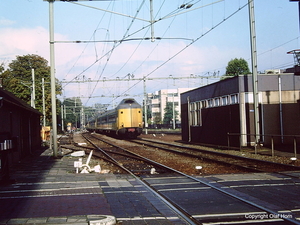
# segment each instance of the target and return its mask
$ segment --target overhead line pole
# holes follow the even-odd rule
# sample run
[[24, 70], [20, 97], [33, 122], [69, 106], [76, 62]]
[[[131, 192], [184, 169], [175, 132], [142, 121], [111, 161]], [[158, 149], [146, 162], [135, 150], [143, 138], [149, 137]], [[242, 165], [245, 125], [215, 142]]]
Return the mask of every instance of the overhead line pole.
[[[57, 119], [56, 98], [56, 93], [55, 64], [54, 42], [54, 1], [56, 0], [43, 0], [49, 2], [49, 28], [50, 48], [50, 66], [51, 86], [51, 93], [52, 113], [52, 121], [53, 151], [53, 156], [57, 158], [57, 153], [58, 148], [57, 143]], [[60, 1], [65, 1], [63, 0], [57, 0]], [[71, 1], [75, 1], [73, 0], [68, 0]], [[84, 0], [82, 1], [86, 1], [88, 0]]]
[[48, 0], [49, 2], [49, 26], [50, 46], [50, 66], [51, 86], [51, 93], [52, 113], [52, 127], [53, 147], [53, 157], [57, 157], [57, 149], [58, 151], [57, 142], [57, 120], [56, 99], [55, 70], [55, 65], [54, 44], [54, 1], [56, 0]]
[[258, 93], [258, 89], [257, 68], [257, 59], [256, 38], [255, 26], [254, 7], [254, 0], [248, 0], [249, 8], [250, 31], [251, 47], [251, 53], [252, 69], [252, 73], [253, 93], [254, 113], [254, 119], [255, 139], [255, 154], [257, 153], [257, 149], [256, 147], [259, 141], [260, 137], [260, 126], [259, 115], [259, 111], [258, 100], [259, 102]]
[[151, 42], [154, 42], [155, 41], [154, 34], [154, 28], [153, 13], [153, 0], [150, 0], [150, 17], [151, 31]]

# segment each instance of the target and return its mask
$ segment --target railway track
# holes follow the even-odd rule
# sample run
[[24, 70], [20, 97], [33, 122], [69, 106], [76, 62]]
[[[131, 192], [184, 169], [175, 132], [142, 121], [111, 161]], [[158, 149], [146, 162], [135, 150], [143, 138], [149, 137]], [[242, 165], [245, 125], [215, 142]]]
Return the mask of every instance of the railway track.
[[[267, 222], [274, 224], [300, 224], [295, 218], [293, 214], [289, 213], [281, 214], [277, 211], [272, 210], [240, 197], [204, 181], [175, 170], [140, 156], [127, 149], [121, 148], [114, 143], [106, 142], [104, 146], [102, 141], [91, 135], [85, 135], [85, 138], [98, 150], [97, 152], [117, 165], [121, 168], [137, 178], [141, 182], [145, 183], [157, 196], [161, 198], [183, 218], [186, 220], [187, 224], [221, 224], [219, 223], [233, 224], [248, 223], [263, 224]], [[155, 168], [155, 172], [151, 173], [152, 168]], [[137, 164], [133, 167], [131, 166]]]
[[162, 141], [156, 141], [145, 139], [138, 139], [134, 140], [130, 140], [130, 142], [166, 151], [187, 156], [194, 158], [199, 158], [222, 164], [225, 164], [229, 166], [233, 166], [246, 170], [244, 171], [257, 172], [274, 172], [291, 171], [300, 170], [300, 167], [297, 166], [278, 163], [245, 157], [236, 155], [232, 155], [220, 152], [213, 151], [209, 151], [204, 149], [197, 148], [184, 145], [179, 145], [161, 142]]

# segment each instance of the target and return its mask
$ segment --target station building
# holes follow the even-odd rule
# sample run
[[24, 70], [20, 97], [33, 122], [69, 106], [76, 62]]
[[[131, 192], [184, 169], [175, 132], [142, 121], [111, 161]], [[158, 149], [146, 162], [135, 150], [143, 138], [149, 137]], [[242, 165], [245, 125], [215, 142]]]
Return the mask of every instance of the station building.
[[[181, 110], [182, 140], [187, 141], [207, 144], [227, 146], [230, 141], [230, 146], [252, 146], [255, 142], [253, 91], [252, 75], [240, 75], [189, 91], [181, 94]], [[294, 140], [295, 136], [300, 135], [300, 76], [289, 73], [282, 73], [280, 74], [258, 74], [258, 100], [259, 126], [260, 142], [265, 145], [270, 146], [273, 138], [273, 144], [292, 145]]]
[[28, 156], [41, 148], [41, 118], [42, 114], [37, 110], [33, 108], [9, 92], [0, 87], [0, 155], [0, 160], [2, 160], [3, 152], [8, 153], [10, 163], [15, 163], [19, 161], [23, 158]]

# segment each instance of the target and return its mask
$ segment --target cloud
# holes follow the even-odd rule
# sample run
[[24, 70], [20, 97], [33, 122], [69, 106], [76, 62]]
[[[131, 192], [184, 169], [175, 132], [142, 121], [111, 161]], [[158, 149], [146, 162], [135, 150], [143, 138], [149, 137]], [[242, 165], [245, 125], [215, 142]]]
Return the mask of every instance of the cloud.
[[[84, 76], [93, 80], [98, 79], [112, 79], [117, 77], [124, 78], [129, 73], [133, 73], [136, 78], [141, 78], [146, 75], [148, 78], [175, 76], [203, 75], [207, 72], [213, 72], [216, 68], [225, 67], [231, 58], [239, 57], [243, 57], [243, 50], [237, 49], [205, 45], [198, 43], [190, 46], [183, 50], [189, 42], [177, 41], [157, 41], [153, 43], [149, 41], [140, 42], [125, 42], [113, 49], [115, 43], [92, 43], [86, 44], [64, 43], [55, 43], [55, 53], [56, 79], [69, 81], [73, 80], [76, 76], [81, 75], [80, 80]], [[36, 27], [34, 28], [0, 28], [0, 61], [10, 61], [15, 59], [17, 55], [37, 54], [49, 61], [50, 56], [49, 49], [49, 33], [47, 29], [43, 27]], [[126, 82], [120, 83], [112, 87], [112, 82], [106, 82], [100, 81], [97, 87], [96, 83], [84, 84], [70, 84], [66, 86], [65, 91], [66, 97], [71, 97], [81, 95], [90, 95], [94, 89], [93, 95], [103, 95], [101, 94], [114, 95], [121, 94], [128, 89], [135, 83]], [[151, 88], [151, 82], [147, 82], [147, 90], [155, 91], [167, 87], [165, 81], [158, 83], [154, 81]], [[139, 85], [129, 90], [129, 94], [133, 94], [142, 92], [142, 81]], [[55, 40], [71, 40], [65, 35], [55, 33]], [[115, 50], [106, 55], [111, 49]]]
[[[55, 43], [55, 56], [56, 74], [57, 78], [70, 80], [84, 71], [85, 75], [92, 79], [99, 77], [104, 70], [103, 76], [109, 78], [110, 76], [119, 77], [123, 77], [130, 73], [141, 76], [151, 74], [151, 76], [186, 75], [198, 73], [203, 73], [221, 66], [225, 66], [232, 57], [243, 56], [233, 49], [227, 50], [212, 46], [191, 45], [183, 51], [181, 51], [188, 44], [182, 41], [177, 42], [159, 41], [152, 43], [148, 40], [141, 43], [137, 42], [125, 42], [115, 48], [111, 54], [104, 55], [115, 46], [112, 44], [101, 43], [93, 44]], [[11, 61], [18, 55], [36, 54], [41, 56], [49, 61], [50, 56], [49, 49], [49, 35], [48, 30], [43, 27], [37, 27], [33, 28], [4, 28], [0, 29], [0, 47], [1, 51], [0, 60]], [[56, 33], [55, 40], [69, 40], [67, 36]]]
[[10, 20], [2, 18], [0, 18], [0, 26], [10, 26], [16, 23], [15, 21]]
[[49, 58], [49, 49], [48, 45], [49, 41], [48, 37], [48, 33], [46, 29], [42, 27], [37, 27], [35, 28], [23, 28], [19, 29], [11, 28], [4, 28], [0, 29], [0, 47], [1, 51], [0, 60], [10, 60], [8, 61], [14, 60], [17, 55], [37, 54], [47, 59]]
[[[0, 28], [0, 61], [10, 62], [15, 59], [19, 55], [35, 54], [44, 58], [50, 62], [49, 31], [43, 27], [36, 27], [34, 28]], [[68, 65], [70, 62], [80, 54], [80, 48], [76, 47], [76, 45], [65, 45], [62, 47], [57, 44], [55, 46], [55, 58], [56, 66], [59, 67]], [[65, 40], [68, 38], [64, 35], [59, 34], [55, 33], [55, 38], [59, 40]]]

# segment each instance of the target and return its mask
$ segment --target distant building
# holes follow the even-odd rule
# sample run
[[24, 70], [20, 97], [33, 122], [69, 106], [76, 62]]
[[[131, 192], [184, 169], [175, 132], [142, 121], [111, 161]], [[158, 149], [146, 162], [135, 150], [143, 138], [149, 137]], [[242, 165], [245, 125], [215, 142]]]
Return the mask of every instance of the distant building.
[[174, 103], [174, 107], [177, 112], [178, 112], [178, 116], [174, 119], [176, 119], [176, 125], [179, 126], [181, 122], [180, 109], [180, 94], [187, 91], [191, 90], [193, 88], [179, 88], [177, 89], [164, 89], [157, 91], [154, 93], [149, 93], [148, 92], [146, 101], [148, 114], [150, 112], [152, 118], [150, 124], [147, 125], [149, 126], [153, 125], [157, 126], [159, 124], [158, 121], [162, 123], [165, 113], [165, 109], [168, 101], [169, 102]]
[[[182, 139], [186, 141], [226, 146], [230, 140], [230, 145], [240, 146], [249, 146], [254, 144], [254, 114], [252, 75], [240, 75], [189, 91], [181, 94], [181, 115]], [[260, 141], [265, 145], [271, 145], [271, 137], [273, 136], [274, 140], [274, 144], [282, 144], [284, 145], [293, 144], [294, 135], [300, 135], [300, 76], [285, 73], [281, 74], [272, 73], [268, 74], [258, 74], [259, 118]]]

